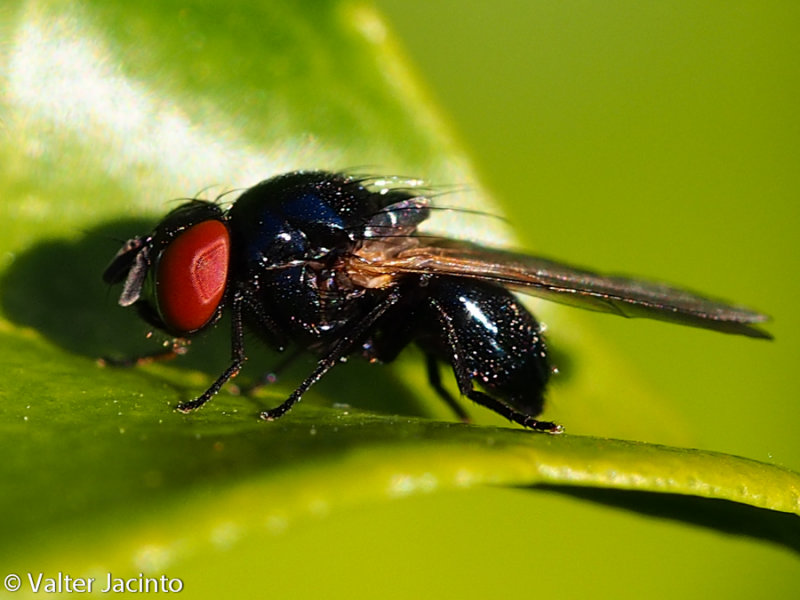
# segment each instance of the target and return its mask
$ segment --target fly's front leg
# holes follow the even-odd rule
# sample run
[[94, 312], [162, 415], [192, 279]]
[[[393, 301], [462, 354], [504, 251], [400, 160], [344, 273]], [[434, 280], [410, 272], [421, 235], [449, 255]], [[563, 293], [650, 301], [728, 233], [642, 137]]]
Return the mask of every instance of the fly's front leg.
[[244, 336], [242, 311], [243, 299], [240, 293], [236, 292], [233, 297], [231, 309], [231, 321], [232, 327], [231, 331], [232, 359], [230, 365], [204, 393], [196, 399], [179, 404], [176, 408], [179, 412], [187, 413], [200, 408], [215, 395], [217, 394], [223, 385], [238, 374], [246, 358], [244, 353], [243, 340]]

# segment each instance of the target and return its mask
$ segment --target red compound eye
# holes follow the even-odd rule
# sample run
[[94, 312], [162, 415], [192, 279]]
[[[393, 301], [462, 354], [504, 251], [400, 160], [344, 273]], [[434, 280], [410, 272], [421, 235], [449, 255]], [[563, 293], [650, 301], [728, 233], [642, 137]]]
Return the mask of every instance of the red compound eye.
[[161, 318], [169, 329], [180, 334], [185, 334], [202, 328], [214, 315], [222, 300], [226, 285], [230, 247], [230, 237], [226, 226], [219, 220], [207, 220], [191, 227], [177, 236], [161, 255], [156, 276], [158, 308]]

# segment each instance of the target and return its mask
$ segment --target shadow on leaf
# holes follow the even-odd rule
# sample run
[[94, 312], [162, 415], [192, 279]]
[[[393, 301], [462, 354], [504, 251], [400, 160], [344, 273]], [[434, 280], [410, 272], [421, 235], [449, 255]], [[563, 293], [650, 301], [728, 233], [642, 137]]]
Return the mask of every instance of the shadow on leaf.
[[[17, 256], [0, 283], [0, 306], [10, 320], [22, 326], [32, 328], [70, 353], [92, 358], [106, 357], [125, 358], [140, 356], [158, 350], [160, 342], [169, 339], [157, 331], [153, 340], [146, 336], [152, 328], [139, 318], [134, 310], [116, 305], [121, 286], [109, 287], [102, 280], [102, 273], [123, 242], [152, 228], [153, 223], [142, 220], [122, 220], [98, 226], [77, 240], [48, 240]], [[333, 370], [313, 391], [328, 396], [334, 402], [386, 413], [420, 416], [426, 413], [417, 401], [411, 387], [398, 379], [391, 368], [370, 365], [354, 360]], [[181, 367], [201, 371], [209, 376], [209, 382], [227, 366], [230, 354], [230, 323], [225, 318], [193, 341], [191, 352], [172, 363]], [[281, 356], [265, 347], [252, 333], [246, 340], [248, 360], [240, 382], [254, 381], [281, 361]], [[287, 394], [313, 370], [315, 363], [313, 355], [299, 357], [281, 376], [277, 388]], [[152, 373], [142, 376], [161, 379]]]
[[710, 529], [729, 535], [748, 537], [781, 545], [800, 554], [800, 520], [796, 515], [758, 508], [726, 500], [705, 498], [694, 496], [653, 492], [551, 485], [537, 485], [528, 489], [543, 490], [652, 517], [685, 523]]

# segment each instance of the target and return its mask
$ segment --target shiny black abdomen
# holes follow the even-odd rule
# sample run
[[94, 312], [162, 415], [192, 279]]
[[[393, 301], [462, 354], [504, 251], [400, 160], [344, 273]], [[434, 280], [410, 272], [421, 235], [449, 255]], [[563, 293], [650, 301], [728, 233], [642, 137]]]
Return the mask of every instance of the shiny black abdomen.
[[465, 378], [477, 384], [493, 396], [515, 409], [530, 415], [539, 415], [543, 407], [543, 392], [551, 373], [544, 342], [535, 319], [512, 293], [500, 286], [471, 279], [436, 276], [427, 281], [427, 297], [424, 310], [420, 311], [416, 338], [419, 344], [453, 366], [460, 387], [464, 388]]

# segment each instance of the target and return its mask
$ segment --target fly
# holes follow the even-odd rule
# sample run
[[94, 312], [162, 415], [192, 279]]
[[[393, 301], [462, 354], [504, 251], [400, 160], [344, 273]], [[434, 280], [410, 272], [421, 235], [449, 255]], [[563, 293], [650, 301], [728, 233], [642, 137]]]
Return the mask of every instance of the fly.
[[231, 362], [203, 394], [176, 407], [184, 413], [200, 408], [240, 371], [246, 359], [243, 333], [252, 331], [274, 349], [312, 352], [318, 359], [316, 367], [283, 403], [260, 414], [268, 422], [283, 416], [308, 389], [344, 358], [357, 354], [373, 362], [390, 363], [407, 345], [416, 344], [424, 353], [430, 385], [461, 419], [468, 419], [462, 407], [441, 382], [440, 366], [451, 366], [460, 394], [526, 428], [553, 433], [562, 432], [561, 425], [536, 419], [543, 409], [544, 395], [552, 371], [539, 324], [512, 292], [521, 292], [549, 300], [626, 317], [642, 317], [768, 340], [771, 336], [757, 326], [768, 318], [758, 312], [706, 298], [682, 289], [633, 278], [603, 275], [550, 260], [486, 247], [453, 239], [422, 236], [417, 229], [431, 214], [430, 198], [416, 186], [389, 185], [387, 181], [322, 171], [300, 171], [277, 176], [246, 189], [227, 211], [215, 203], [194, 199], [172, 210], [151, 233], [127, 241], [103, 274], [107, 284], [123, 283], [119, 305], [134, 306], [144, 320], [176, 339], [167, 354], [177, 353], [181, 343], [213, 326], [225, 310], [231, 314]]

